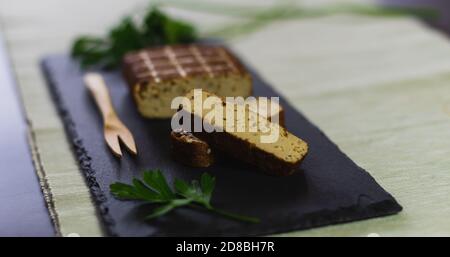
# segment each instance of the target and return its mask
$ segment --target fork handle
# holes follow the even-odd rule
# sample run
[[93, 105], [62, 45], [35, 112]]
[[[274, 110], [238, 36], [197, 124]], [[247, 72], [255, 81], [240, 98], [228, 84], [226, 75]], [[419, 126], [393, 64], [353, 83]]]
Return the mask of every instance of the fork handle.
[[116, 115], [112, 103], [107, 87], [102, 77], [99, 73], [89, 72], [84, 77], [84, 82], [94, 98], [96, 103], [100, 110], [103, 118], [105, 122], [111, 117]]

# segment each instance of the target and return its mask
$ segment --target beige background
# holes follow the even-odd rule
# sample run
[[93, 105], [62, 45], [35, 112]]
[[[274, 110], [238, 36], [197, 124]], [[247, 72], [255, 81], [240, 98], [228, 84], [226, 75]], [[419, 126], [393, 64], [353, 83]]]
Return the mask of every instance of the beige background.
[[[355, 15], [333, 15], [325, 17], [275, 22], [256, 32], [230, 40], [230, 45], [251, 64], [295, 106], [314, 122], [354, 160], [370, 172], [383, 187], [394, 195], [405, 208], [399, 215], [285, 234], [300, 236], [365, 236], [370, 233], [377, 233], [382, 236], [399, 235], [450, 235], [450, 144], [450, 45], [447, 38], [411, 18], [380, 18]], [[38, 62], [44, 54], [67, 51], [73, 38], [80, 34], [101, 34], [123, 15], [144, 8], [149, 1], [74, 0], [12, 1], [0, 0], [0, 16], [1, 28], [6, 36], [30, 125], [39, 175], [54, 219], [61, 234], [77, 233], [83, 236], [102, 234], [88, 190], [67, 143], [63, 129], [40, 73]], [[171, 9], [171, 12], [193, 21], [205, 32], [220, 25], [244, 20], [223, 16]], [[226, 1], [221, 2], [245, 5], [268, 5], [270, 1]], [[325, 2], [345, 2], [341, 1], [297, 1], [310, 6]]]

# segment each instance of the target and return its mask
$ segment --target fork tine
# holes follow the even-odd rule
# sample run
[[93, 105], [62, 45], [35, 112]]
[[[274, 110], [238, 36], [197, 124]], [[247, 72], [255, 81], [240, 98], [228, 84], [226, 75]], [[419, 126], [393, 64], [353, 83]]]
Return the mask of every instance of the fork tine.
[[119, 141], [118, 135], [116, 133], [112, 133], [107, 131], [105, 131], [105, 139], [107, 143], [107, 144], [113, 153], [115, 155], [118, 157], [122, 157], [122, 154], [120, 146]]
[[125, 146], [132, 154], [137, 155], [137, 150], [135, 142], [133, 136], [129, 130], [124, 126], [123, 126], [119, 132], [118, 135], [120, 139]]

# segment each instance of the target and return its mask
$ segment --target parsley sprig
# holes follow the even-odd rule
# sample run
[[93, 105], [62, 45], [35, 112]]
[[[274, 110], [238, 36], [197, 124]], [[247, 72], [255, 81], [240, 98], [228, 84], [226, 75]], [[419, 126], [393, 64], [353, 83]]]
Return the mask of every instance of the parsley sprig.
[[98, 66], [104, 68], [112, 68], [119, 65], [124, 54], [130, 51], [141, 49], [145, 47], [169, 44], [188, 43], [195, 41], [197, 38], [197, 33], [194, 27], [190, 24], [170, 17], [161, 11], [156, 7], [151, 7], [140, 22], [136, 22], [130, 17], [126, 17], [116, 26], [112, 29], [106, 37], [88, 36], [82, 36], [76, 39], [72, 46], [71, 53], [72, 57], [79, 59], [81, 66], [85, 68], [92, 66]]
[[110, 191], [115, 197], [121, 200], [135, 200], [142, 201], [160, 205], [154, 209], [152, 213], [147, 216], [146, 219], [151, 219], [159, 217], [166, 214], [175, 209], [181, 207], [194, 207], [219, 214], [225, 217], [245, 222], [256, 223], [260, 222], [258, 218], [240, 215], [232, 213], [216, 208], [211, 205], [211, 199], [215, 186], [215, 178], [207, 173], [203, 173], [199, 181], [193, 180], [189, 183], [180, 179], [175, 179], [174, 184], [174, 192], [169, 186], [166, 179], [160, 170], [148, 171], [143, 173], [142, 180], [134, 178], [132, 184], [128, 184], [117, 182], [110, 185]]

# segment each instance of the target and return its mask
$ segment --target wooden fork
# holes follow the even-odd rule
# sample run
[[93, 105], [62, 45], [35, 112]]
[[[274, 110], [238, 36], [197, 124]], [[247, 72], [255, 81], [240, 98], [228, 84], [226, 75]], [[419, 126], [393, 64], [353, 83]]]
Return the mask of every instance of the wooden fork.
[[119, 119], [113, 107], [107, 87], [102, 77], [99, 73], [95, 73], [91, 72], [86, 74], [84, 77], [84, 82], [94, 98], [97, 105], [101, 112], [104, 124], [104, 136], [107, 144], [115, 156], [122, 157], [122, 152], [120, 146], [119, 139], [132, 154], [136, 155], [137, 151], [134, 139], [131, 133], [125, 125]]

